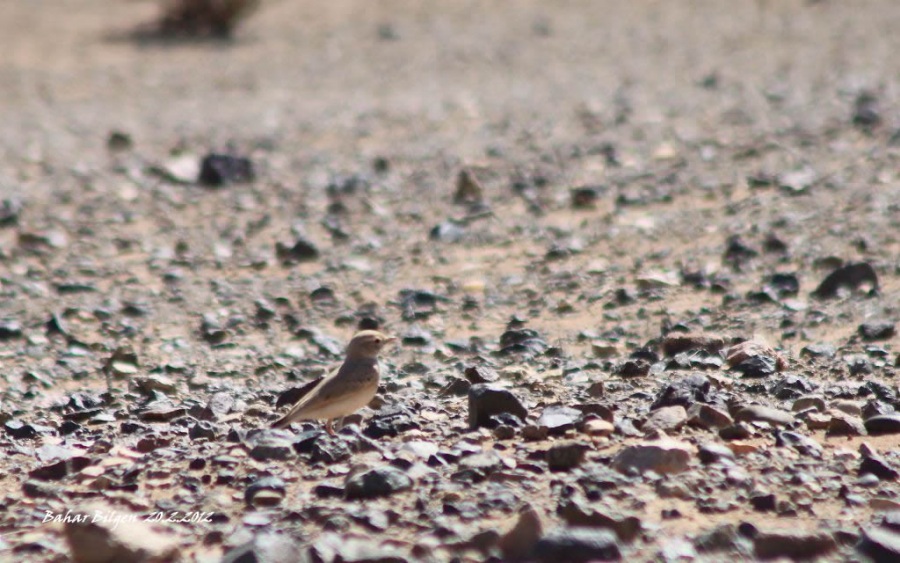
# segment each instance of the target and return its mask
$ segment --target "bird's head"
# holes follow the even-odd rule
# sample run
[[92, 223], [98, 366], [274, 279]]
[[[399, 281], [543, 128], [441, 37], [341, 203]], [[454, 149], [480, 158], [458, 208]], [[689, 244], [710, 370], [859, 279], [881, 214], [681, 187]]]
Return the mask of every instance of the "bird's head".
[[365, 330], [356, 333], [350, 342], [347, 348], [347, 356], [353, 358], [375, 358], [384, 347], [388, 344], [397, 341], [398, 339], [375, 330]]

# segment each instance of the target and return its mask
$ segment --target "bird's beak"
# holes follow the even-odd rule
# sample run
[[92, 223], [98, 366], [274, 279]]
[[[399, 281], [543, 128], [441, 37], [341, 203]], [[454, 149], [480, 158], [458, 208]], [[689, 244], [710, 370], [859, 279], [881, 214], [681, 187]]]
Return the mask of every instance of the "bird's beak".
[[384, 345], [391, 344], [395, 344], [400, 342], [400, 338], [393, 336], [389, 336], [385, 341]]

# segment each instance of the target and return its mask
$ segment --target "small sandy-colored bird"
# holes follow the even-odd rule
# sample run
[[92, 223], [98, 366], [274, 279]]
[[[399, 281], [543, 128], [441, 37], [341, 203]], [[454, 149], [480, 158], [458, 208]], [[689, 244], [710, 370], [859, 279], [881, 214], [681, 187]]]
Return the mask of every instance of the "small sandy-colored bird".
[[287, 414], [273, 424], [273, 428], [283, 428], [294, 422], [302, 420], [324, 419], [326, 431], [330, 434], [334, 434], [332, 420], [348, 415], [369, 403], [376, 393], [380, 378], [378, 362], [378, 354], [387, 344], [398, 340], [375, 330], [364, 330], [355, 334], [348, 345], [345, 358], [341, 366], [330, 373], [297, 403], [291, 409]]

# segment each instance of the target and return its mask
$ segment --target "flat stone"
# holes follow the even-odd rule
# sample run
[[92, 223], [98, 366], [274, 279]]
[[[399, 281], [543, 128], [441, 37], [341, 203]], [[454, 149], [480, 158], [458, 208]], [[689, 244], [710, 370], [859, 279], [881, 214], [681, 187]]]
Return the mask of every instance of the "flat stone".
[[861, 540], [857, 546], [858, 551], [868, 556], [876, 563], [894, 563], [900, 560], [900, 533], [896, 533], [887, 528], [877, 527], [863, 529]]
[[693, 449], [691, 445], [686, 443], [669, 439], [665, 439], [626, 447], [613, 460], [613, 468], [623, 473], [634, 470], [640, 473], [651, 471], [660, 474], [678, 473], [687, 469]]
[[625, 542], [632, 542], [640, 533], [642, 529], [642, 522], [637, 516], [624, 514], [618, 510], [603, 504], [597, 505], [589, 502], [581, 496], [577, 496], [563, 500], [557, 508], [557, 514], [571, 527], [594, 527], [608, 529], [614, 531], [619, 539]]
[[866, 435], [867, 431], [863, 421], [859, 418], [840, 411], [831, 410], [831, 416], [827, 430], [827, 435], [832, 436], [857, 436]]
[[753, 539], [755, 553], [759, 558], [770, 559], [784, 557], [795, 559], [810, 559], [826, 555], [837, 548], [837, 543], [831, 534], [823, 532], [784, 531], [786, 532], [759, 532]]
[[548, 465], [551, 471], [568, 471], [581, 464], [587, 451], [591, 449], [589, 445], [575, 441], [565, 441], [553, 445], [547, 452], [546, 457]]
[[177, 538], [158, 531], [144, 519], [142, 514], [124, 512], [121, 507], [97, 505], [78, 511], [73, 511], [65, 525], [64, 532], [70, 551], [71, 559], [79, 563], [139, 562], [147, 561], [166, 561], [175, 559], [179, 543]]
[[734, 416], [735, 421], [756, 422], [766, 422], [773, 425], [780, 426], [789, 426], [793, 424], [795, 420], [794, 416], [790, 413], [779, 409], [757, 405], [751, 405], [740, 408]]
[[735, 453], [726, 445], [713, 442], [702, 444], [699, 448], [698, 453], [698, 457], [701, 463], [708, 464], [735, 459]]
[[707, 404], [699, 403], [695, 403], [688, 409], [687, 414], [688, 418], [687, 423], [692, 426], [709, 429], [720, 429], [733, 425], [733, 418], [726, 412]]
[[468, 394], [469, 424], [471, 428], [476, 428], [491, 425], [491, 416], [503, 414], [511, 414], [523, 420], [527, 417], [527, 410], [511, 391], [488, 384], [477, 384], [471, 386]]
[[538, 512], [530, 504], [521, 506], [512, 526], [501, 535], [498, 544], [505, 561], [514, 561], [526, 559], [530, 556], [539, 540], [544, 536], [544, 525]]
[[810, 409], [815, 409], [822, 412], [827, 411], [827, 406], [823, 397], [819, 395], [805, 395], [796, 399], [792, 405], [792, 411], [797, 412]]
[[900, 433], [900, 413], [893, 413], [891, 414], [877, 415], [865, 420], [864, 425], [869, 434], [875, 435]]
[[365, 499], [388, 496], [412, 488], [412, 479], [401, 470], [390, 466], [385, 466], [349, 475], [345, 482], [345, 495], [348, 500]]
[[659, 408], [651, 412], [641, 427], [642, 432], [660, 431], [669, 432], [680, 429], [688, 420], [687, 412], [684, 407], [679, 405]]
[[539, 426], [547, 427], [549, 435], [562, 435], [569, 430], [573, 430], [582, 417], [581, 411], [573, 408], [562, 406], [549, 406], [541, 414], [536, 423]]
[[270, 532], [265, 532], [256, 535], [249, 541], [233, 548], [224, 554], [220, 563], [239, 563], [256, 562], [279, 563], [291, 563], [297, 560], [297, 555], [301, 548], [289, 535]]
[[584, 433], [593, 436], [610, 436], [615, 430], [615, 426], [610, 422], [600, 419], [594, 419], [585, 422], [582, 429]]
[[539, 540], [535, 546], [533, 554], [534, 560], [543, 563], [587, 563], [593, 561], [617, 561], [621, 559], [621, 555], [615, 534], [609, 530], [594, 528], [570, 527], [561, 527], [549, 533]]

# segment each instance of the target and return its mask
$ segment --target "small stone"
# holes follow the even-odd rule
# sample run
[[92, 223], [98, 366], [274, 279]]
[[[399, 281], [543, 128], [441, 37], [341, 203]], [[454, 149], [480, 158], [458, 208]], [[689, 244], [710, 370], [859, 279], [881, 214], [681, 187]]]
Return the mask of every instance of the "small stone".
[[318, 248], [310, 241], [303, 237], [298, 237], [291, 246], [280, 242], [276, 242], [276, 256], [282, 264], [288, 266], [303, 262], [313, 261], [318, 259], [320, 255]]
[[786, 366], [786, 360], [771, 347], [761, 342], [749, 340], [730, 347], [726, 352], [726, 362], [728, 366], [734, 369], [754, 358], [765, 358], [756, 362], [747, 363], [745, 368], [740, 370], [745, 376], [753, 377], [769, 375], [777, 371], [782, 371]]
[[641, 430], [646, 433], [656, 431], [670, 432], [680, 429], [687, 421], [688, 417], [685, 408], [681, 406], [665, 407], [652, 411], [641, 427]]
[[543, 535], [544, 525], [538, 512], [530, 504], [525, 504], [520, 508], [514, 524], [500, 537], [498, 544], [505, 560], [512, 561], [524, 560], [528, 558]]
[[776, 446], [781, 447], [790, 447], [802, 455], [817, 458], [821, 458], [823, 453], [823, 446], [811, 438], [795, 432], [785, 431], [780, 431], [775, 433]]
[[859, 418], [840, 411], [832, 410], [831, 416], [827, 430], [827, 435], [832, 436], [857, 436], [866, 435], [867, 431], [863, 421]]
[[827, 410], [827, 406], [822, 396], [816, 395], [805, 395], [796, 399], [792, 405], [792, 411], [796, 412], [813, 409], [823, 412]]
[[842, 289], [852, 291], [858, 291], [865, 288], [868, 293], [876, 294], [879, 288], [878, 278], [874, 268], [870, 264], [863, 262], [859, 263], [850, 263], [836, 269], [827, 276], [813, 293], [814, 297], [824, 299], [836, 297]]
[[619, 539], [625, 542], [632, 542], [640, 533], [642, 529], [642, 521], [636, 516], [623, 514], [617, 510], [603, 504], [598, 505], [588, 502], [584, 497], [575, 496], [561, 501], [557, 509], [557, 514], [571, 527], [586, 527], [605, 528], [614, 531]]
[[583, 432], [591, 436], [609, 436], [615, 431], [615, 427], [612, 423], [602, 419], [593, 419], [584, 423], [583, 428]]
[[487, 384], [471, 385], [468, 396], [469, 420], [470, 428], [488, 427], [492, 425], [491, 416], [507, 413], [518, 417], [523, 420], [527, 417], [527, 410], [511, 391]]
[[884, 320], [877, 320], [875, 321], [867, 321], [858, 326], [858, 332], [864, 341], [870, 342], [875, 341], [891, 339], [896, 333], [895, 322]]
[[699, 448], [698, 453], [698, 457], [701, 463], [708, 464], [724, 461], [733, 461], [735, 458], [735, 454], [732, 449], [725, 445], [713, 442], [702, 444]]
[[481, 203], [484, 198], [484, 190], [480, 183], [471, 170], [464, 168], [459, 173], [457, 177], [456, 188], [453, 199], [454, 203], [459, 204], [474, 204]]
[[739, 409], [734, 416], [735, 421], [742, 422], [752, 422], [756, 421], [767, 422], [770, 424], [778, 426], [791, 426], [795, 421], [794, 416], [785, 411], [778, 409], [756, 405], [750, 405]]
[[568, 471], [581, 464], [584, 458], [585, 454], [591, 447], [586, 444], [574, 441], [568, 441], [555, 444], [547, 451], [546, 457], [548, 465], [551, 471]]
[[264, 532], [254, 536], [251, 540], [230, 550], [223, 555], [220, 563], [244, 563], [257, 562], [280, 563], [289, 563], [297, 560], [300, 547], [289, 535], [270, 532]]
[[706, 404], [700, 403], [696, 403], [687, 410], [688, 424], [692, 426], [710, 429], [720, 429], [733, 425], [733, 418], [726, 412]]
[[564, 435], [567, 431], [574, 429], [576, 425], [581, 419], [582, 415], [581, 411], [573, 408], [562, 406], [549, 406], [541, 414], [536, 423], [537, 425], [547, 427], [549, 435], [556, 436]]
[[349, 475], [345, 482], [345, 495], [348, 500], [364, 499], [388, 496], [398, 492], [412, 488], [412, 481], [402, 470], [389, 466], [385, 466]]
[[254, 180], [255, 176], [253, 165], [248, 158], [225, 154], [211, 153], [204, 157], [201, 163], [198, 178], [199, 183], [211, 187], [219, 187], [230, 184], [250, 182]]
[[660, 390], [650, 408], [652, 410], [672, 406], [681, 406], [686, 409], [699, 402], [707, 401], [712, 383], [704, 374], [695, 373], [684, 378], [668, 384]]
[[726, 343], [725, 339], [721, 336], [702, 334], [668, 334], [663, 341], [663, 351], [666, 356], [671, 357], [683, 352], [698, 350], [702, 350], [711, 354], [716, 354], [725, 347]]
[[634, 470], [640, 473], [651, 471], [660, 474], [678, 473], [686, 470], [689, 464], [692, 448], [689, 444], [673, 440], [665, 439], [657, 441], [645, 443], [627, 447], [620, 451], [613, 461], [613, 468], [623, 473]]
[[770, 559], [784, 557], [792, 559], [811, 559], [829, 554], [837, 548], [837, 543], [831, 534], [823, 532], [784, 531], [786, 532], [759, 532], [753, 539], [755, 553], [759, 558]]
[[71, 559], [79, 563], [137, 562], [150, 561], [167, 561], [175, 559], [179, 543], [177, 538], [157, 531], [146, 521], [142, 515], [123, 513], [121, 507], [103, 506], [95, 506], [87, 509], [73, 512], [65, 526], [64, 533], [69, 546]]
[[244, 498], [247, 505], [260, 506], [275, 506], [280, 504], [285, 494], [285, 483], [280, 478], [274, 477], [263, 477], [253, 482], [245, 489]]
[[533, 553], [534, 560], [540, 563], [559, 563], [564, 561], [568, 563], [587, 563], [593, 561], [619, 561], [621, 557], [615, 534], [611, 531], [603, 529], [578, 527], [561, 527], [549, 533], [539, 540], [535, 546]]
[[900, 476], [900, 472], [896, 469], [882, 457], [876, 454], [871, 454], [863, 459], [860, 464], [858, 472], [860, 476], [867, 474], [872, 474], [882, 480], [897, 480]]
[[900, 413], [893, 413], [891, 414], [877, 415], [865, 420], [864, 425], [869, 434], [873, 435], [892, 434], [900, 433]]
[[861, 540], [857, 546], [857, 550], [871, 558], [876, 563], [892, 563], [900, 560], [900, 533], [896, 533], [887, 528], [877, 527], [871, 527], [873, 528], [863, 529]]

